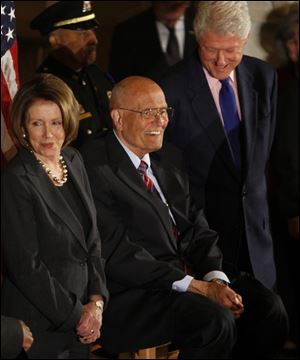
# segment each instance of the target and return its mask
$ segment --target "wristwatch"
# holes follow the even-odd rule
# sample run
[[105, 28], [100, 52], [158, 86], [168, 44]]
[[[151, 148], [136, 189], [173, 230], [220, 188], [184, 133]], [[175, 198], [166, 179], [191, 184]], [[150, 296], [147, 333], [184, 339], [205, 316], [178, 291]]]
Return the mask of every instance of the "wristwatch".
[[211, 282], [215, 282], [224, 286], [228, 286], [228, 283], [224, 280], [217, 278], [215, 278], [211, 280]]

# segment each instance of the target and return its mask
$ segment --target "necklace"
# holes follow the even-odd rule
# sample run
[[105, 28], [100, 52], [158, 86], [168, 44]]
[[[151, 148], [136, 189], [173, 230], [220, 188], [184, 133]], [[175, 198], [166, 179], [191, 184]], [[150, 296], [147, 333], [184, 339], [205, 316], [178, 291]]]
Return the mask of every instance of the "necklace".
[[53, 182], [59, 186], [62, 186], [67, 181], [68, 177], [68, 172], [67, 167], [64, 160], [62, 156], [60, 154], [59, 159], [59, 161], [60, 167], [62, 171], [62, 177], [61, 179], [54, 175], [51, 169], [44, 164], [41, 160], [37, 158], [37, 160], [44, 169], [47, 174]]

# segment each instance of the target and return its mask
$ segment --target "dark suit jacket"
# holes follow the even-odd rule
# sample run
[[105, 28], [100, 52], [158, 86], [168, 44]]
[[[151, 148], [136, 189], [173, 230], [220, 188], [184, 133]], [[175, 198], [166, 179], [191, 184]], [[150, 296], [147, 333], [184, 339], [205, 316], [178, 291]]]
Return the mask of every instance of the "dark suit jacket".
[[[110, 303], [104, 317], [104, 324], [101, 341], [104, 346], [112, 351], [121, 351], [146, 347], [156, 344], [161, 341], [167, 341], [164, 325], [166, 321], [172, 285], [174, 281], [184, 278], [183, 264], [187, 264], [199, 280], [209, 271], [221, 269], [221, 254], [216, 246], [217, 236], [215, 232], [209, 229], [202, 213], [195, 211], [190, 202], [188, 181], [186, 176], [175, 165], [175, 155], [167, 149], [151, 154], [151, 165], [173, 214], [180, 232], [179, 240], [175, 239], [168, 209], [156, 194], [149, 193], [143, 181], [126, 153], [113, 134], [107, 136], [88, 144], [81, 150], [84, 158], [99, 216], [99, 229], [103, 243], [103, 254], [106, 261], [106, 272], [108, 288], [111, 294]], [[156, 331], [146, 338], [144, 328], [152, 329], [154, 323]]]
[[169, 125], [167, 137], [183, 150], [189, 169], [192, 195], [198, 206], [204, 209], [209, 225], [218, 232], [220, 237], [219, 244], [223, 253], [225, 271], [235, 273], [237, 269], [238, 259], [240, 255], [239, 250], [243, 242], [247, 241], [253, 270], [256, 277], [268, 287], [273, 287], [275, 279], [275, 270], [273, 256], [273, 248], [269, 225], [269, 216], [266, 191], [265, 170], [273, 139], [275, 124], [276, 84], [276, 74], [271, 66], [260, 60], [245, 56], [236, 70], [242, 117], [243, 168], [242, 173], [238, 172], [234, 163], [222, 124], [197, 53], [176, 67], [160, 82], [165, 93], [168, 105], [175, 108], [175, 115]]
[[[153, 10], [150, 9], [120, 24], [115, 28], [112, 39], [112, 45], [111, 49], [109, 70], [116, 82], [130, 75], [137, 75], [146, 76], [157, 80], [169, 68], [160, 44], [159, 35], [155, 23], [156, 19]], [[193, 52], [196, 47], [196, 42], [193, 30], [193, 24], [194, 10], [190, 7], [185, 14], [185, 34], [184, 57], [189, 56]]]
[[274, 184], [274, 191], [278, 208], [285, 220], [299, 216], [299, 79], [295, 78], [280, 92], [278, 101], [279, 105], [278, 112], [278, 120], [275, 139], [272, 154], [272, 171]]
[[23, 339], [23, 334], [21, 326], [18, 319], [2, 316], [1, 317], [1, 358], [5, 359], [9, 359], [16, 358], [20, 353], [22, 349]]
[[100, 294], [107, 297], [103, 267], [101, 261], [100, 240], [96, 224], [96, 215], [88, 180], [79, 154], [75, 149], [66, 148], [63, 153], [69, 174], [84, 204], [91, 221], [91, 228], [86, 239], [81, 225], [59, 191], [50, 181], [47, 175], [35, 158], [28, 150], [22, 149], [4, 171], [1, 184], [2, 190], [2, 243], [6, 268], [6, 274], [3, 284], [1, 301], [2, 314], [23, 320], [30, 327], [35, 339], [28, 356], [40, 353], [51, 353], [60, 352], [68, 348], [76, 339], [75, 327], [81, 316], [82, 306], [91, 294]]

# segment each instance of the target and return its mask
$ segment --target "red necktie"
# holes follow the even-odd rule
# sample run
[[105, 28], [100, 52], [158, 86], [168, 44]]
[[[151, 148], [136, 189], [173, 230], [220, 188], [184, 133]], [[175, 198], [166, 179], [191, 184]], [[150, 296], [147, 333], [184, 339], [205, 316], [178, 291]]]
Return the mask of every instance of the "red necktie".
[[147, 173], [148, 166], [146, 162], [142, 160], [141, 161], [141, 162], [137, 170], [138, 170], [138, 172], [141, 176], [144, 182], [149, 190], [149, 191], [154, 192], [155, 188], [154, 187], [153, 181], [148, 177], [146, 173]]
[[[141, 162], [137, 170], [138, 170], [138, 172], [141, 176], [148, 189], [153, 193], [157, 193], [158, 197], [159, 196], [160, 200], [161, 198], [154, 186], [153, 181], [146, 175], [148, 167], [147, 163], [142, 160], [141, 161]], [[175, 223], [174, 222], [172, 218], [170, 216], [170, 219], [172, 223], [172, 228], [174, 236], [177, 242], [179, 241], [179, 235], [180, 235]], [[185, 274], [189, 274], [190, 273], [188, 268], [184, 264], [184, 270]]]

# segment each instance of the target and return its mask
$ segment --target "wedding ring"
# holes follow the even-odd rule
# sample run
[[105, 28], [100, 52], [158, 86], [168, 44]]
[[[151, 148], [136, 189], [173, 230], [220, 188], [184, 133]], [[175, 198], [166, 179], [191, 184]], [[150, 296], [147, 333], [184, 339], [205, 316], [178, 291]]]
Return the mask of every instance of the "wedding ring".
[[91, 331], [92, 335], [94, 332], [93, 328]]

